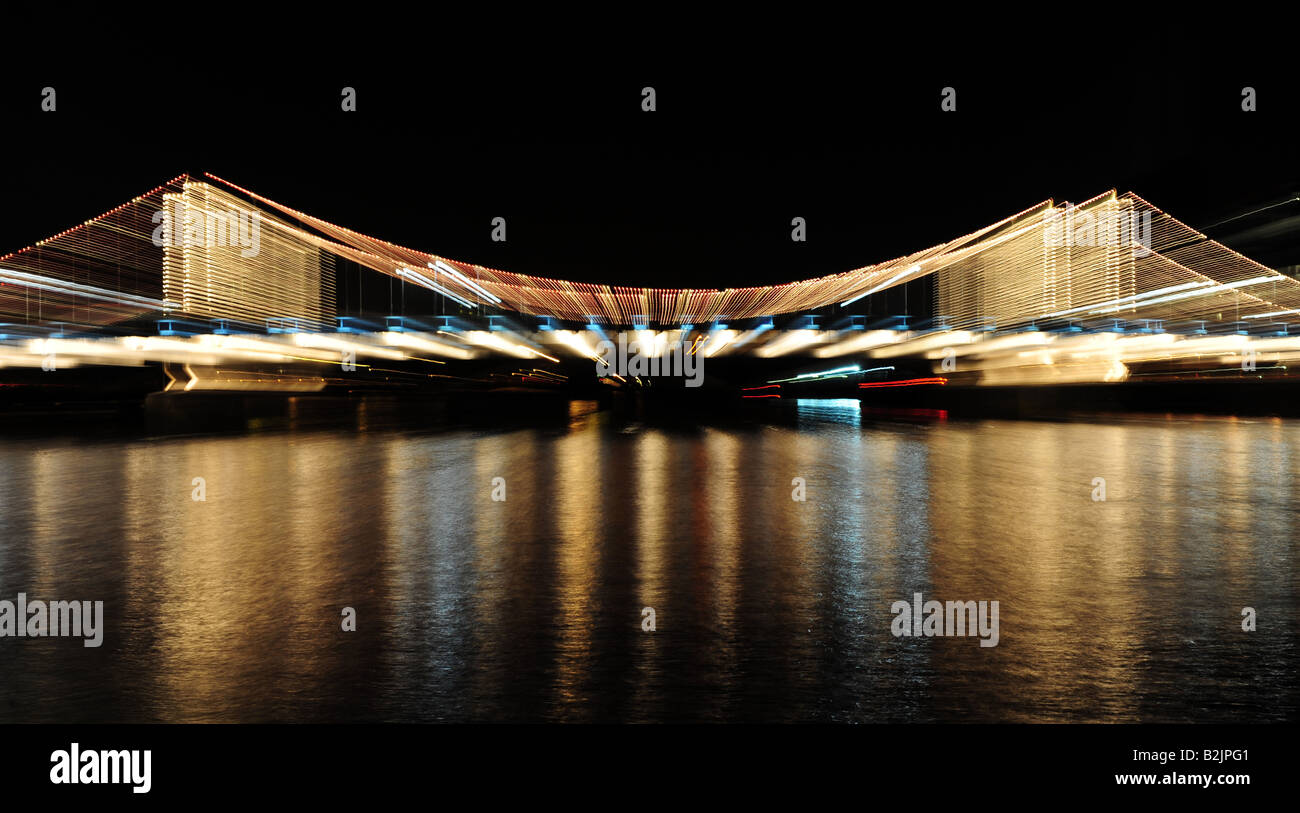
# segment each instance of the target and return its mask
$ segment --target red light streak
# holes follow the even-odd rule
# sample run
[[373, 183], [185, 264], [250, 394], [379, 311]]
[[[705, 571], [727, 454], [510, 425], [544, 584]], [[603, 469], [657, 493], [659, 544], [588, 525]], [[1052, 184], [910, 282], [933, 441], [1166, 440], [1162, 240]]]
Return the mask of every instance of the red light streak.
[[861, 383], [857, 386], [861, 389], [931, 385], [929, 384], [946, 385], [946, 379], [941, 377], [932, 377], [930, 378], [921, 378], [887, 382]]

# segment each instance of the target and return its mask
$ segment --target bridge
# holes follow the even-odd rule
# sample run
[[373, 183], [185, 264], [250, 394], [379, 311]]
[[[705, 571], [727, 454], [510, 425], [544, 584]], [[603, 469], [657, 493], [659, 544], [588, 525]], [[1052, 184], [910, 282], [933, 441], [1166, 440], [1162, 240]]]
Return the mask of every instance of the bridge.
[[[622, 333], [653, 358], [678, 345], [720, 371], [743, 397], [770, 397], [811, 383], [833, 381], [863, 390], [891, 386], [1032, 386], [1222, 376], [1287, 378], [1290, 363], [1300, 357], [1300, 283], [1217, 243], [1134, 194], [1110, 191], [1081, 203], [1045, 201], [964, 235], [914, 253], [839, 273], [773, 285], [720, 289], [668, 289], [591, 284], [517, 274], [394, 244], [321, 219], [209, 174], [179, 177], [50, 238], [0, 257], [0, 373], [145, 366], [161, 368], [168, 392], [263, 390], [306, 393], [367, 382], [485, 380], [543, 388], [587, 374], [614, 388], [642, 385], [641, 375], [599, 374], [594, 364]], [[411, 292], [412, 310], [364, 300], [371, 276]], [[916, 313], [885, 314], [877, 303], [887, 292], [906, 286], [921, 293]]]

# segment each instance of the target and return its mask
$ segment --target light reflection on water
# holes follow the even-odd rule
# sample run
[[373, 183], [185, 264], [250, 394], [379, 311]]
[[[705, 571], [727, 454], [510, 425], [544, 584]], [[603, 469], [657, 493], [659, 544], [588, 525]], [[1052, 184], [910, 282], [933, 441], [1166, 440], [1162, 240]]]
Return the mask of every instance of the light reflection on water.
[[[1300, 472], [1300, 424], [1275, 420], [1118, 421], [1107, 424], [999, 422], [881, 423], [860, 415], [856, 402], [799, 402], [793, 424], [619, 431], [607, 414], [573, 413], [565, 426], [498, 431], [293, 433], [116, 442], [0, 440], [0, 598], [104, 599], [109, 627], [100, 650], [66, 640], [0, 638], [0, 721], [504, 720], [1227, 721], [1295, 719], [1297, 476]], [[893, 638], [889, 605], [917, 593], [940, 600], [999, 600], [1000, 644], [982, 649], [975, 638]], [[1242, 633], [1239, 612], [1247, 605], [1259, 611], [1259, 631]], [[356, 607], [358, 632], [340, 631], [340, 611]], [[206, 478], [207, 502], [191, 501], [194, 477]], [[506, 478], [507, 500], [492, 501], [492, 478]], [[1106, 478], [1106, 501], [1093, 502], [1093, 478]], [[792, 501], [793, 478], [804, 478], [807, 501]], [[655, 609], [656, 631], [641, 630], [646, 607]]]
[[860, 426], [862, 406], [859, 399], [797, 399], [795, 403], [798, 417], [801, 425], [815, 425], [820, 422], [842, 424], [855, 427]]

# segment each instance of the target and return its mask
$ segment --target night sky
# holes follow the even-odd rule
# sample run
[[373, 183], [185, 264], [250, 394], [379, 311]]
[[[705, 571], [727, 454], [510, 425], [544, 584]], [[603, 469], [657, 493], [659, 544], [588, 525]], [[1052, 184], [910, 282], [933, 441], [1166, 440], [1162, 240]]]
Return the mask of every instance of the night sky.
[[[824, 42], [801, 32], [788, 39], [711, 40], [721, 51], [657, 40], [625, 48], [614, 40], [576, 48], [540, 39], [516, 51], [489, 37], [470, 43], [431, 36], [417, 49], [317, 47], [301, 63], [278, 52], [264, 64], [262, 45], [196, 34], [190, 46], [161, 40], [97, 66], [45, 52], [9, 60], [0, 87], [7, 156], [7, 216], [0, 228], [0, 249], [11, 251], [91, 217], [184, 172], [211, 172], [286, 204], [371, 235], [457, 259], [518, 272], [586, 281], [661, 286], [721, 287], [772, 283], [842, 271], [932, 246], [1047, 199], [1083, 200], [1111, 188], [1134, 191], [1198, 229], [1300, 194], [1300, 155], [1295, 128], [1300, 79], [1222, 51], [1218, 32], [1116, 32], [1048, 48], [1010, 47], [954, 34], [963, 47], [947, 47], [926, 36], [844, 31], [831, 21]], [[1213, 236], [1274, 267], [1300, 264], [1300, 203], [1292, 202], [1208, 230]], [[178, 55], [187, 47], [232, 56], [189, 66]], [[40, 90], [48, 84], [58, 89], [58, 112], [40, 113]], [[338, 109], [343, 86], [358, 89], [358, 112]], [[1257, 90], [1259, 111], [1241, 113], [1241, 87]], [[507, 218], [508, 242], [491, 242], [490, 220]], [[957, 88], [957, 112], [940, 112], [940, 90]], [[790, 220], [806, 218], [808, 242], [792, 243]], [[657, 111], [640, 110], [642, 86], [657, 91]]]

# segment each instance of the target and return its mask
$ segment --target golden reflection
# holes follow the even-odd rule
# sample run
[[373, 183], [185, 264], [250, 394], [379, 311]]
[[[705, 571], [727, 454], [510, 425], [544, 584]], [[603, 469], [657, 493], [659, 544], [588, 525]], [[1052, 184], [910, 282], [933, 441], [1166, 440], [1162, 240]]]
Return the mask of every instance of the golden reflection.
[[[636, 523], [635, 542], [635, 571], [638, 577], [637, 599], [639, 611], [648, 608], [654, 610], [656, 631], [637, 636], [637, 647], [641, 673], [647, 677], [661, 673], [665, 650], [658, 627], [681, 622], [672, 617], [672, 606], [683, 606], [681, 602], [672, 602], [670, 574], [668, 512], [672, 506], [670, 500], [673, 476], [670, 466], [669, 441], [661, 431], [647, 431], [638, 435], [633, 443], [635, 469], [633, 474]], [[635, 692], [641, 698], [647, 698], [659, 690], [654, 681], [644, 678], [637, 681]]]
[[708, 428], [704, 433], [703, 446], [706, 463], [703, 476], [691, 488], [701, 502], [697, 509], [707, 525], [699, 537], [709, 546], [716, 593], [715, 623], [724, 640], [721, 650], [726, 660], [722, 667], [728, 673], [734, 668], [741, 558], [743, 554], [743, 540], [741, 534], [741, 519], [738, 514], [744, 474], [740, 468], [740, 448], [743, 441], [730, 432]]
[[[977, 426], [948, 426], [943, 443], [934, 443], [935, 469], [947, 474], [933, 495], [930, 512], [936, 541], [931, 550], [931, 597], [940, 601], [995, 600], [1000, 603], [1000, 641], [996, 648], [981, 649], [968, 639], [937, 639], [932, 649], [936, 670], [952, 679], [967, 672], [984, 677], [969, 684], [969, 715], [977, 718], [1002, 705], [1007, 685], [1016, 685], [1024, 707], [1012, 711], [1012, 719], [1042, 719], [1043, 709], [1070, 719], [1129, 719], [1136, 714], [1134, 696], [1125, 688], [1133, 682], [1141, 643], [1131, 634], [1140, 623], [1141, 597], [1131, 589], [1142, 568], [1137, 537], [1126, 530], [1141, 514], [1132, 496], [1133, 467], [1142, 457], [1128, 427], [992, 422]], [[1093, 500], [1096, 476], [1105, 478], [1105, 501]], [[1022, 685], [1020, 675], [1035, 674], [1034, 682]]]
[[[1110, 423], [955, 422], [928, 427], [862, 426], [615, 432], [594, 414], [577, 414], [582, 425], [500, 433], [450, 432], [435, 435], [290, 433], [78, 445], [0, 442], [0, 580], [13, 594], [104, 601], [113, 624], [95, 661], [63, 659], [67, 649], [14, 648], [14, 667], [68, 687], [70, 716], [86, 713], [75, 698], [112, 699], [124, 719], [191, 721], [319, 720], [354, 709], [365, 719], [907, 719], [1046, 721], [1197, 719], [1220, 707], [1253, 719], [1291, 708], [1253, 690], [1254, 676], [1287, 660], [1285, 619], [1240, 643], [1240, 607], [1283, 606], [1293, 586], [1300, 423], [1260, 419], [1117, 418]], [[983, 649], [974, 638], [892, 638], [888, 606], [917, 592], [927, 600], [1000, 602], [999, 644]], [[359, 609], [359, 633], [340, 633], [342, 606]], [[656, 609], [656, 631], [642, 631], [642, 607]], [[81, 684], [90, 662], [112, 679]], [[791, 500], [794, 476], [805, 479], [806, 502]], [[1188, 689], [1187, 675], [1223, 674]], [[195, 478], [203, 478], [206, 500], [194, 500]]]
[[602, 538], [602, 491], [594, 468], [603, 457], [602, 434], [596, 431], [568, 433], [555, 444], [557, 476], [555, 515], [558, 519], [559, 545], [557, 575], [557, 618], [558, 636], [556, 661], [555, 702], [561, 710], [562, 719], [583, 719], [590, 706], [584, 703], [593, 671], [600, 669], [592, 645], [592, 632], [603, 624], [622, 618], [631, 625], [639, 608], [613, 608], [609, 617], [597, 617], [601, 572], [598, 560]]

